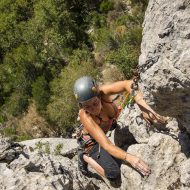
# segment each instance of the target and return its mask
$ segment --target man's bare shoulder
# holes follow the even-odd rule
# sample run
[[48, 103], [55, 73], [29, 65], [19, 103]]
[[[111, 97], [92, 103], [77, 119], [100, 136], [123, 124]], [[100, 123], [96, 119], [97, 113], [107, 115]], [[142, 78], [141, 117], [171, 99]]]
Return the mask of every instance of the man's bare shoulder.
[[80, 109], [79, 112], [79, 117], [82, 118], [91, 118], [91, 115], [84, 110], [85, 109]]

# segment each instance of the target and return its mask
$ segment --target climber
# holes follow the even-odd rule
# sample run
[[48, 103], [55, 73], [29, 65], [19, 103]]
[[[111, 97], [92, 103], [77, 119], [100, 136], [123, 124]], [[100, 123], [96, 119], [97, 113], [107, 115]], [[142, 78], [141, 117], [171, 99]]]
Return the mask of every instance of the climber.
[[[118, 108], [115, 103], [112, 99], [112, 95], [121, 93], [125, 91], [132, 93], [131, 85], [133, 84], [133, 80], [120, 81], [110, 84], [106, 85], [98, 86], [95, 80], [88, 76], [84, 76], [75, 81], [74, 88], [74, 94], [77, 101], [80, 107], [79, 114], [81, 125], [80, 129], [77, 135], [78, 137], [79, 149], [78, 147], [79, 164], [79, 168], [83, 174], [87, 174], [87, 163], [101, 175], [109, 179], [110, 181], [116, 179], [120, 176], [120, 168], [119, 166], [122, 160], [126, 162], [143, 175], [150, 175], [150, 168], [146, 163], [136, 156], [128, 153], [120, 148], [114, 145], [108, 138], [106, 134], [109, 130], [115, 128], [117, 125], [116, 120], [118, 116], [119, 112]], [[135, 93], [133, 90], [133, 96], [135, 101], [139, 106], [143, 113], [143, 116], [148, 120], [152, 122], [160, 122], [164, 123], [165, 121], [162, 116], [156, 113], [143, 99], [142, 95], [140, 91], [136, 90]]]

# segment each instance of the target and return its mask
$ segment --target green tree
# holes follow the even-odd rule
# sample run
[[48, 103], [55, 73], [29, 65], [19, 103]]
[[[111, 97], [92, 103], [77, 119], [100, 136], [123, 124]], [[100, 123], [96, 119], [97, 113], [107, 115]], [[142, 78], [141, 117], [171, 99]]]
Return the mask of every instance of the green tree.
[[[3, 104], [12, 105], [7, 103], [16, 96], [11, 94], [19, 91], [21, 95], [25, 94], [29, 99], [32, 95], [32, 84], [34, 84], [33, 95], [38, 103], [40, 98], [40, 94], [37, 99], [37, 95], [36, 93], [37, 86], [34, 81], [38, 81], [39, 85], [43, 85], [39, 81], [40, 76], [44, 76], [47, 81], [46, 87], [49, 82], [58, 76], [61, 71], [68, 63], [69, 58], [72, 53], [73, 49], [80, 47], [84, 43], [82, 42], [88, 43], [88, 36], [86, 32], [87, 27], [86, 20], [86, 16], [88, 16], [88, 10], [96, 8], [96, 3], [91, 2], [89, 8], [86, 1], [82, 1], [46, 0], [48, 1], [41, 0], [37, 1], [25, 0], [18, 0], [14, 1], [8, 0], [0, 2], [0, 84], [1, 82], [0, 91], [1, 96], [0, 103], [4, 108]], [[43, 102], [40, 107], [45, 109], [45, 102]], [[48, 95], [44, 92], [41, 98]], [[20, 106], [23, 108], [26, 106]], [[85, 7], [89, 9], [86, 10]]]

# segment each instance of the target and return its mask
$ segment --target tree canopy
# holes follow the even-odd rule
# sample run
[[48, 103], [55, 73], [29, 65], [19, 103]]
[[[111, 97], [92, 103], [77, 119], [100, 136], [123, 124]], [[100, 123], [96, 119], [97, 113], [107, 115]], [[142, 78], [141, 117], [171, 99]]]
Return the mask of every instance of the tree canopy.
[[142, 30], [141, 26], [147, 1], [131, 1], [131, 10], [129, 11], [127, 5], [119, 0], [26, 0], [2, 0], [0, 3], [0, 122], [4, 121], [11, 116], [17, 117], [26, 111], [30, 102], [35, 101], [38, 112], [46, 118], [48, 122], [56, 126], [59, 133], [64, 133], [68, 128], [76, 123], [77, 111], [77, 107], [72, 94], [72, 86], [75, 79], [80, 76], [85, 74], [97, 76], [99, 67], [96, 64], [94, 57], [95, 52], [102, 52], [105, 57], [103, 64], [109, 62], [118, 66], [126, 77], [130, 78], [132, 69], [136, 67], [140, 50], [141, 34]]

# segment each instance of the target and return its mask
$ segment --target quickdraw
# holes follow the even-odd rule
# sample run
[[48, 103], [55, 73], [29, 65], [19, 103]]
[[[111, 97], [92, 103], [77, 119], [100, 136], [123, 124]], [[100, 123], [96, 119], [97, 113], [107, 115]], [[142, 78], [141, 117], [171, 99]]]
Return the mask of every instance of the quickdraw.
[[127, 105], [127, 106], [130, 110], [131, 109], [134, 107], [135, 100], [134, 99], [137, 94], [137, 90], [139, 89], [138, 83], [140, 79], [140, 75], [138, 71], [138, 69], [134, 71], [133, 72], [134, 75], [133, 82], [131, 85], [131, 88], [132, 90], [130, 94], [128, 92], [127, 101], [126, 99]]

